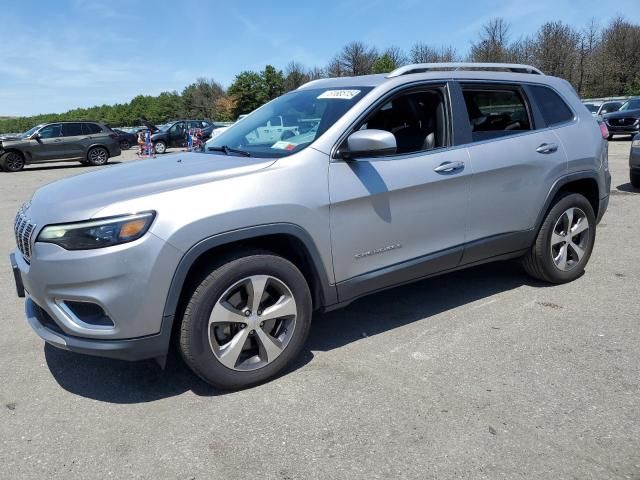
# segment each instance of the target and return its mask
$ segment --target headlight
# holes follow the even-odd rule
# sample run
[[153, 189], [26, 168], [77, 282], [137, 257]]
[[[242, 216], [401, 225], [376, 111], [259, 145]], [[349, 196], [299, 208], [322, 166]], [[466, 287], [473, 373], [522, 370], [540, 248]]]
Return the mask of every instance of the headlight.
[[106, 218], [68, 224], [50, 225], [43, 228], [37, 239], [38, 242], [53, 243], [69, 250], [81, 250], [101, 248], [133, 241], [139, 238], [147, 232], [155, 216], [155, 212], [145, 212], [143, 213]]
[[637, 140], [633, 140], [632, 145], [633, 148], [640, 148], [640, 139], [635, 139]]

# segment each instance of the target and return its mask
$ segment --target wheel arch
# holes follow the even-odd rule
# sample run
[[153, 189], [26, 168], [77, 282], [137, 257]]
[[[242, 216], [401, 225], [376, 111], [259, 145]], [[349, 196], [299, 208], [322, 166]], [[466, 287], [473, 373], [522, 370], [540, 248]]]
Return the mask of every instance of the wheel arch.
[[586, 197], [592, 206], [597, 219], [599, 214], [601, 192], [599, 186], [597, 173], [593, 171], [583, 171], [566, 175], [557, 180], [549, 192], [546, 199], [545, 203], [538, 216], [535, 231], [539, 230], [547, 214], [552, 207], [557, 196], [565, 192], [581, 194]]
[[337, 303], [337, 295], [335, 286], [331, 284], [317, 248], [311, 237], [303, 228], [293, 224], [279, 223], [245, 228], [212, 236], [202, 240], [193, 246], [184, 254], [175, 271], [168, 293], [163, 315], [165, 318], [175, 316], [181, 303], [191, 286], [189, 279], [197, 278], [197, 274], [221, 256], [245, 248], [268, 250], [289, 260], [299, 268], [309, 284], [312, 295], [314, 309]]
[[100, 147], [105, 149], [107, 152], [108, 157], [111, 157], [111, 152], [108, 146], [102, 143], [94, 143], [96, 144], [92, 144], [86, 149], [86, 153], [85, 156], [88, 156], [89, 153], [92, 149]]

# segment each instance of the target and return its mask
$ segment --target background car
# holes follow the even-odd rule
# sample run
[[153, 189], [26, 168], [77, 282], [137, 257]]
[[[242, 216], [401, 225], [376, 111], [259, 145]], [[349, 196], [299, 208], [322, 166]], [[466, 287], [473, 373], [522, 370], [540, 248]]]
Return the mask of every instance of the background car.
[[608, 113], [602, 116], [606, 124], [609, 131], [609, 139], [613, 138], [616, 135], [634, 135], [640, 132], [640, 97], [632, 97], [620, 107], [618, 111], [612, 113]]
[[610, 100], [612, 101], [596, 102], [591, 102], [583, 103], [587, 109], [591, 112], [593, 116], [598, 116], [603, 115], [607, 113], [611, 113], [619, 110], [624, 103], [621, 101]]
[[129, 132], [119, 129], [113, 129], [114, 132], [118, 134], [118, 139], [120, 146], [122, 150], [126, 150], [137, 144], [137, 136], [135, 133]]
[[209, 139], [214, 128], [213, 122], [202, 120], [178, 120], [166, 124], [161, 128], [149, 122], [144, 121], [143, 124], [152, 131], [151, 138], [156, 153], [161, 154], [165, 153], [167, 148], [176, 147], [185, 147], [187, 143], [187, 135], [190, 129], [201, 129], [203, 139]]
[[633, 187], [640, 189], [640, 134], [637, 134], [633, 139], [631, 147], [629, 164], [630, 168], [630, 182]]
[[79, 121], [77, 122], [57, 122], [37, 125], [13, 140], [1, 140], [0, 145], [0, 166], [4, 171], [13, 172], [22, 170], [26, 164], [56, 161], [79, 161], [84, 164], [95, 166], [107, 164], [109, 158], [120, 155], [121, 151], [118, 134], [105, 125], [97, 122]]

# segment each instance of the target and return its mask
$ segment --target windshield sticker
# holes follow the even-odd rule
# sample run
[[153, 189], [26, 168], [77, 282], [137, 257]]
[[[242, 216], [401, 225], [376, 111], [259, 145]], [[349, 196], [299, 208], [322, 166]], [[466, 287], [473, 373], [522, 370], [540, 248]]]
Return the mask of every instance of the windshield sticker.
[[286, 142], [288, 141], [279, 141], [277, 142], [270, 147], [274, 149], [288, 150], [288, 151], [292, 150], [296, 148], [296, 145], [292, 143]]
[[319, 95], [316, 99], [340, 99], [351, 100], [361, 92], [360, 90], [328, 90]]

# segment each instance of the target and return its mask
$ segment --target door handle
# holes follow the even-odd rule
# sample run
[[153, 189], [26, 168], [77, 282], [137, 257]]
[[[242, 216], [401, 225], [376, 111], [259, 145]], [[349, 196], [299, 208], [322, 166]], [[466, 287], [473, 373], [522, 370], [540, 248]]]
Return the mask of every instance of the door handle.
[[552, 153], [557, 151], [558, 149], [558, 145], [554, 143], [542, 143], [536, 150], [536, 152], [544, 154]]
[[54, 142], [60, 142], [63, 140], [61, 139], [55, 139]]
[[438, 173], [451, 173], [455, 171], [463, 169], [465, 164], [461, 161], [457, 161], [453, 162], [445, 162], [434, 168], [434, 171]]

